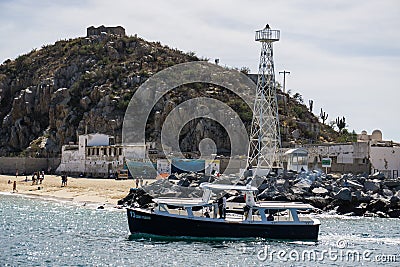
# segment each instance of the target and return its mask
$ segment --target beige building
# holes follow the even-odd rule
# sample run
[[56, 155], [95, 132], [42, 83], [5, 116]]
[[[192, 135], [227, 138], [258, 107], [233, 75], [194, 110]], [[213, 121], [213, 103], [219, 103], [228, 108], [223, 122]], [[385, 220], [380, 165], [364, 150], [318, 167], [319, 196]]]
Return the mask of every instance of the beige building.
[[96, 133], [94, 134], [90, 134], [80, 135], [78, 144], [71, 144], [62, 146], [61, 162], [57, 170], [58, 173], [66, 172], [71, 175], [75, 175], [84, 174], [85, 176], [100, 177], [109, 177], [110, 174], [115, 174], [120, 169], [124, 168], [125, 158], [140, 159], [144, 159], [146, 156], [146, 146], [142, 144], [123, 145], [119, 144], [115, 144], [113, 137], [108, 135]]

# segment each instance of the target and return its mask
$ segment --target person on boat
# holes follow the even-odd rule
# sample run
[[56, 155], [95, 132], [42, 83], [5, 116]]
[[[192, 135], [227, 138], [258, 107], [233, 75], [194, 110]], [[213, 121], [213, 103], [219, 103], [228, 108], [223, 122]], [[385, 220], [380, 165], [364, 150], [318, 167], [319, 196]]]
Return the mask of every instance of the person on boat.
[[205, 210], [204, 215], [206, 218], [210, 218], [210, 212], [208, 206]]
[[245, 205], [244, 208], [244, 215], [245, 219], [248, 219], [249, 211], [250, 211], [250, 207], [247, 205]]
[[218, 210], [219, 218], [222, 218], [223, 206], [223, 202], [222, 197], [218, 199]]
[[224, 195], [222, 199], [223, 203], [223, 210], [222, 208], [223, 215], [223, 219], [227, 218], [226, 217], [226, 198]]
[[226, 197], [224, 196], [218, 199], [218, 204], [219, 218], [224, 218], [225, 220], [226, 214]]

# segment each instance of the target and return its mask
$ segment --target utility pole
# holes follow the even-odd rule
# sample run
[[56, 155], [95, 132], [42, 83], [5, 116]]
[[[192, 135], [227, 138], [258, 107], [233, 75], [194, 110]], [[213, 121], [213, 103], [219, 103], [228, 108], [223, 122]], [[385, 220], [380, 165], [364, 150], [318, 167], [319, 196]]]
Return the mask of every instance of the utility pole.
[[283, 74], [283, 78], [284, 76], [283, 81], [283, 93], [287, 92], [285, 90], [286, 79], [284, 78], [286, 78], [286, 74], [290, 74], [290, 72], [285, 70], [284, 71], [280, 71], [279, 74]]
[[285, 94], [286, 92], [285, 88], [286, 86], [286, 74], [290, 74], [290, 72], [285, 70], [284, 71], [280, 71], [279, 74], [283, 74], [283, 97], [284, 101], [283, 114], [287, 115], [287, 99]]

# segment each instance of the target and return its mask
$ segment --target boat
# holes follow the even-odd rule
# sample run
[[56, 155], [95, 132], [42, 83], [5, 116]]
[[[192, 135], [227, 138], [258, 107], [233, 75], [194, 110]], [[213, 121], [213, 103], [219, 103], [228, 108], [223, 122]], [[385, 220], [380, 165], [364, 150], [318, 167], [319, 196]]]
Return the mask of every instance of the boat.
[[[154, 206], [149, 208], [131, 207], [127, 208], [127, 212], [129, 228], [132, 234], [147, 234], [163, 236], [180, 237], [243, 238], [259, 238], [290, 240], [305, 240], [316, 241], [318, 237], [320, 220], [306, 216], [305, 211], [315, 208], [308, 204], [296, 202], [256, 201], [257, 188], [249, 185], [231, 185], [207, 183], [203, 183], [199, 186], [203, 191], [203, 196], [199, 198], [153, 198]], [[225, 207], [221, 207], [221, 197], [218, 202], [211, 198], [215, 193], [227, 190], [235, 190], [244, 194], [245, 203], [227, 202]]]

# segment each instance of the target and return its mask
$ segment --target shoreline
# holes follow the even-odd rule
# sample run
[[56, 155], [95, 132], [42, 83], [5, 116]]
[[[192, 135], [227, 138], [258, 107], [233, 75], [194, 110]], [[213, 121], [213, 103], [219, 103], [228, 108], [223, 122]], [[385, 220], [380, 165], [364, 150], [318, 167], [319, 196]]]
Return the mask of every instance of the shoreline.
[[[68, 185], [63, 187], [61, 185], [61, 177], [56, 175], [45, 175], [45, 178], [42, 184], [32, 185], [32, 181], [30, 176], [28, 176], [28, 181], [25, 181], [25, 176], [19, 176], [17, 177], [9, 175], [0, 175], [0, 192], [11, 195], [15, 194], [23, 196], [33, 197], [53, 200], [70, 202], [85, 205], [96, 205], [111, 206], [115, 207], [117, 205], [117, 201], [125, 197], [129, 193], [130, 189], [135, 187], [135, 180], [129, 180], [99, 179], [93, 178], [76, 178], [68, 177]], [[17, 188], [17, 192], [13, 193], [13, 182], [16, 181]], [[12, 182], [9, 185], [8, 181]], [[153, 182], [152, 179], [149, 183]]]

